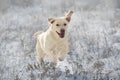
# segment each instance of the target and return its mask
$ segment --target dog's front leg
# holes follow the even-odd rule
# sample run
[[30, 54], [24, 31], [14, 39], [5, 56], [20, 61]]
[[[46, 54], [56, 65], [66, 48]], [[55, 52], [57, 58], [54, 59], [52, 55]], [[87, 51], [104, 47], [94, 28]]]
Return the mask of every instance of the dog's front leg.
[[57, 64], [58, 58], [58, 55], [54, 52], [56, 51], [51, 51], [51, 55], [52, 61], [56, 67]]
[[69, 51], [69, 50], [68, 46], [65, 47], [60, 49], [58, 59], [61, 61], [63, 61], [67, 55]]
[[63, 61], [67, 55], [67, 52], [60, 52], [59, 54], [59, 58], [57, 58], [61, 61]]

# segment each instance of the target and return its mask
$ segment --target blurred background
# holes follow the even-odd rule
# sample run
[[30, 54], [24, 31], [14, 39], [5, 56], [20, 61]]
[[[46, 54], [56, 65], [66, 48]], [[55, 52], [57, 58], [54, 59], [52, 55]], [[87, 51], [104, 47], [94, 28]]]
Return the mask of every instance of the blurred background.
[[46, 0], [0, 0], [0, 11], [2, 12], [6, 11], [10, 8], [14, 9], [16, 7], [22, 8], [26, 8], [36, 6], [41, 6], [41, 8], [46, 8], [44, 9], [48, 10], [46, 9], [55, 10], [57, 9], [62, 10], [72, 9], [77, 10], [81, 9], [86, 10], [90, 10], [101, 9], [99, 10], [106, 9], [113, 9], [120, 8], [120, 0], [75, 0], [75, 1], [73, 0], [69, 1], [65, 0], [67, 1], [61, 0], [50, 0], [52, 1]]
[[[0, 80], [120, 80], [120, 0], [0, 0]], [[49, 17], [53, 17], [64, 16], [67, 11], [70, 11], [68, 10], [72, 10], [74, 13], [71, 21], [68, 28], [68, 36], [70, 44], [70, 52], [64, 61], [59, 63], [59, 67], [55, 68], [49, 63], [47, 63], [42, 67], [41, 68], [36, 59], [36, 52], [35, 50], [36, 40], [33, 35], [35, 32], [40, 31], [44, 31], [48, 28], [49, 24], [48, 23], [48, 19]]]

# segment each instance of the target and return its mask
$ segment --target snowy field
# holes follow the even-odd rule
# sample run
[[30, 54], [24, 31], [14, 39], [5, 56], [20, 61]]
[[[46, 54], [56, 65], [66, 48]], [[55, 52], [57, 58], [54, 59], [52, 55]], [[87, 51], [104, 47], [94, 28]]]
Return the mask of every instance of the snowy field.
[[[6, 0], [0, 0], [0, 80], [120, 80], [120, 1], [118, 0], [74, 0], [72, 1], [58, 0]], [[71, 22], [70, 22], [68, 31], [69, 35], [68, 34], [70, 45], [70, 52], [69, 54], [63, 62], [59, 62], [59, 66], [56, 68], [53, 67], [51, 63], [46, 62], [44, 66], [42, 67], [41, 68], [36, 59], [36, 52], [35, 50], [36, 40], [33, 36], [33, 34], [37, 31], [45, 31], [49, 26], [47, 19], [50, 17], [53, 17], [64, 16], [65, 14], [68, 10], [73, 10], [74, 12]]]

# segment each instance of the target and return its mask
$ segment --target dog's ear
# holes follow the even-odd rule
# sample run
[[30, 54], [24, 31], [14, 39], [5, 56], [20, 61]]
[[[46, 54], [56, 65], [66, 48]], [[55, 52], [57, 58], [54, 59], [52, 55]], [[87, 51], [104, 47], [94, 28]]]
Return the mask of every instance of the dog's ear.
[[72, 14], [73, 14], [73, 11], [69, 11], [66, 16], [65, 16], [67, 21], [70, 22]]
[[51, 24], [54, 23], [55, 19], [53, 18], [48, 18], [48, 20]]

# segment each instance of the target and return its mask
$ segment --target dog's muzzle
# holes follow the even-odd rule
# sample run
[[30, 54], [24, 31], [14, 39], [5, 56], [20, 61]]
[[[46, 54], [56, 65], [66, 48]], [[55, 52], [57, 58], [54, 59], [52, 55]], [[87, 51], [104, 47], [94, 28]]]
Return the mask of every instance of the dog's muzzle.
[[65, 34], [65, 30], [63, 28], [62, 30], [61, 28], [60, 33], [56, 31], [60, 38], [64, 38]]

